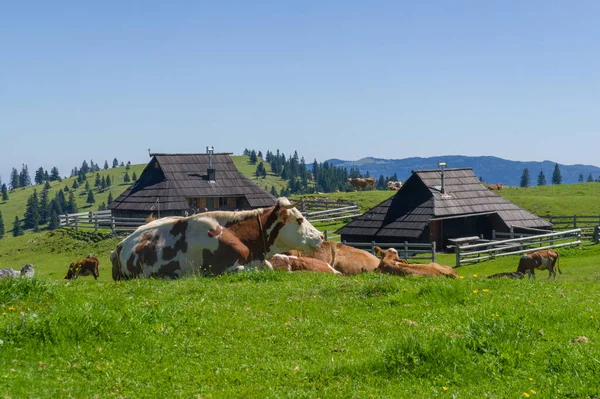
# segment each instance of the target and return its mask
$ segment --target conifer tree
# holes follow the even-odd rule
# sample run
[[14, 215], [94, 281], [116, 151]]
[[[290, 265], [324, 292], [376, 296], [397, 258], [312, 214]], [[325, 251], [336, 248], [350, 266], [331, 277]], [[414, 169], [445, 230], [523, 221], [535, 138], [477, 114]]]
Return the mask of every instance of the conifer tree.
[[101, 185], [101, 181], [100, 174], [98, 173], [96, 173], [96, 176], [94, 186], [96, 187], [100, 187]]
[[41, 167], [39, 167], [38, 170], [36, 170], [34, 177], [34, 181], [36, 185], [39, 184], [43, 183], [44, 179], [44, 169]]
[[250, 153], [250, 155], [249, 160], [251, 164], [256, 164], [257, 160], [257, 155], [255, 150], [252, 150]]
[[65, 186], [63, 189], [64, 192], [69, 192], [70, 191], [68, 186]]
[[51, 187], [50, 183], [48, 182], [50, 181], [46, 181], [45, 186], [44, 184], [44, 189], [47, 190], [49, 190]]
[[79, 186], [77, 179], [74, 179], [72, 186], [72, 190], [73, 188], [74, 190], [78, 188]]
[[544, 174], [543, 171], [540, 171], [540, 174], [538, 175], [537, 184], [538, 186], [542, 186], [546, 185], [546, 179]]
[[91, 189], [88, 191], [88, 195], [86, 200], [87, 204], [88, 202], [90, 205], [96, 202], [95, 201], [94, 195], [92, 190]]
[[20, 173], [19, 174], [19, 187], [25, 187], [31, 185], [31, 178], [29, 174], [27, 165], [23, 164], [22, 165], [22, 169]]
[[1, 211], [0, 212], [0, 239], [4, 237], [5, 232], [5, 228], [3, 218]]
[[578, 177], [578, 181], [579, 183], [583, 183], [584, 181], [584, 177], [583, 173], [579, 173]]
[[106, 187], [110, 187], [112, 182], [111, 183], [111, 179], [110, 176], [106, 176]]
[[270, 192], [274, 197], [277, 197], [277, 192], [274, 186], [272, 184]]
[[127, 171], [126, 173], [125, 171], [125, 174], [123, 178], [123, 180], [125, 183], [129, 183], [130, 182], [130, 178]]
[[131, 163], [129, 160], [126, 165], [126, 170], [130, 170]]
[[562, 178], [560, 170], [558, 165], [556, 162], [554, 169], [552, 177], [552, 183], [553, 185], [557, 185], [562, 184]]
[[137, 176], [135, 172], [135, 170], [132, 175], [132, 181], [135, 181], [133, 182], [137, 181]]
[[39, 229], [40, 218], [39, 207], [39, 202], [37, 192], [34, 188], [33, 194], [28, 198], [27, 203], [24, 219], [24, 228], [32, 228], [36, 233]]
[[98, 209], [99, 211], [103, 211], [107, 210], [107, 205], [103, 202], [102, 202], [99, 207]]
[[113, 201], [112, 192], [109, 192], [107, 200], [107, 204], [110, 205]]
[[48, 211], [49, 205], [49, 198], [48, 191], [44, 186], [44, 188], [41, 192], [39, 198], [39, 207], [38, 205], [40, 220], [39, 218], [39, 223], [43, 225], [43, 224], [47, 224], [49, 215]]
[[84, 188], [87, 192], [90, 188], [89, 183], [86, 179]]
[[106, 159], [103, 167], [104, 171], [105, 170], [109, 169], [109, 166], [107, 161]]
[[106, 177], [104, 176], [102, 176], [101, 183], [101, 189], [104, 190], [105, 190], [107, 186], [106, 183]]
[[51, 208], [50, 215], [49, 226], [47, 227], [51, 230], [54, 230], [60, 227], [60, 220], [58, 214], [55, 209]]
[[530, 183], [530, 174], [528, 168], [525, 168], [523, 171], [521, 178], [520, 185], [522, 187], [528, 187]]
[[113, 159], [112, 168], [115, 168], [119, 166], [119, 162], [118, 162], [117, 158], [115, 158]]
[[19, 174], [15, 168], [12, 168], [10, 181], [9, 185], [11, 190], [15, 190], [16, 188], [20, 187], [20, 183]]
[[[67, 208], [67, 202], [66, 200], [63, 192], [59, 190], [56, 195], [55, 198], [60, 206], [61, 210], [63, 210]], [[70, 195], [73, 194], [74, 197], [74, 192], [72, 191], [71, 190]], [[73, 211], [75, 212], [71, 212], [71, 213], [75, 213], [78, 211]], [[61, 211], [62, 212], [57, 212], [60, 214], [63, 212]]]
[[50, 180], [53, 181], [61, 181], [61, 180], [58, 168], [55, 166], [51, 168], [50, 176]]
[[1, 188], [2, 198], [3, 201], [8, 201], [9, 197], [8, 194], [8, 190], [6, 184], [2, 184]]
[[80, 173], [84, 174], [84, 175], [90, 172], [90, 166], [88, 165], [86, 160], [84, 160], [80, 169]]
[[69, 199], [67, 204], [66, 206], [67, 212], [72, 213], [76, 213], [78, 212], [78, 208], [74, 193], [71, 191], [69, 195]]
[[13, 225], [12, 233], [14, 237], [20, 236], [23, 235], [23, 231], [18, 216], [15, 216], [15, 219]]
[[591, 173], [588, 175], [587, 182], [593, 182], [594, 180]]

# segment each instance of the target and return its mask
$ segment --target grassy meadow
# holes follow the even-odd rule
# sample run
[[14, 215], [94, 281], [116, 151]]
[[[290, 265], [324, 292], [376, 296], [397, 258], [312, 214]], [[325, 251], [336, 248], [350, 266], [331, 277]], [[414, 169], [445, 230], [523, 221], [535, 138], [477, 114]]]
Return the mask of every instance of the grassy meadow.
[[[487, 274], [516, 270], [519, 256], [505, 257], [458, 268], [459, 279], [401, 278], [373, 273], [350, 277], [308, 273], [254, 272], [207, 278], [194, 277], [174, 281], [142, 280], [116, 282], [111, 280], [109, 253], [124, 236], [65, 228], [13, 237], [9, 232], [0, 242], [0, 269], [32, 263], [37, 271], [34, 280], [0, 280], [0, 398], [173, 398], [548, 398], [600, 398], [600, 306], [600, 244], [559, 249], [561, 273], [555, 282], [546, 280], [547, 272], [537, 272], [537, 280], [488, 280]], [[600, 183], [503, 189], [499, 194], [538, 214], [600, 214]], [[82, 277], [75, 281], [63, 280], [69, 263], [92, 252], [100, 258], [100, 278]], [[358, 202], [362, 212], [388, 198], [396, 192], [327, 193], [319, 196]], [[8, 231], [16, 213], [22, 212], [32, 187], [10, 193], [10, 200], [0, 206]], [[333, 231], [345, 222], [317, 223], [318, 229]], [[454, 254], [439, 254], [438, 263], [454, 265]], [[73, 183], [69, 178], [53, 185], [53, 191]], [[113, 183], [115, 199], [126, 186]], [[107, 192], [96, 194], [97, 205], [106, 200]], [[16, 198], [23, 204], [20, 212], [12, 201]], [[131, 167], [139, 176], [144, 164]], [[85, 198], [81, 195], [80, 210], [85, 210]], [[117, 168], [105, 172], [116, 175]]]

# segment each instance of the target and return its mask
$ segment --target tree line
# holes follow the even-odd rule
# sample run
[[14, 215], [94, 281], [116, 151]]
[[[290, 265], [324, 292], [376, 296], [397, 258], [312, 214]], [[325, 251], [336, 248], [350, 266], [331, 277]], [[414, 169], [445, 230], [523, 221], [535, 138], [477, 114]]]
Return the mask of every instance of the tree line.
[[[562, 184], [562, 177], [559, 166], [556, 162], [552, 175], [551, 182], [553, 185], [557, 185]], [[522, 173], [520, 181], [520, 187], [529, 187], [531, 184], [531, 178], [529, 169], [525, 168]], [[546, 178], [544, 173], [541, 170], [537, 176], [537, 186], [543, 186], [547, 184]], [[595, 180], [594, 179], [591, 173], [590, 173], [585, 181], [590, 182], [600, 182], [600, 177]], [[578, 176], [578, 183], [584, 183], [584, 174], [580, 173]]]

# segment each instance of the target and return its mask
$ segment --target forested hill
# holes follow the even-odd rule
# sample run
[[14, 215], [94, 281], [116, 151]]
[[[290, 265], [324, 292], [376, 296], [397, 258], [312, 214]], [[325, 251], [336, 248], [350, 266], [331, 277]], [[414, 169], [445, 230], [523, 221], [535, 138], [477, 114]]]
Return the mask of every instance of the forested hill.
[[[381, 175], [392, 176], [395, 172], [400, 180], [405, 181], [411, 174], [411, 170], [436, 169], [438, 160], [447, 162], [449, 168], [458, 168], [469, 167], [473, 169], [474, 173], [488, 183], [502, 183], [506, 185], [519, 185], [523, 170], [527, 168], [530, 174], [530, 185], [536, 185], [538, 175], [543, 171], [548, 185], [550, 184], [556, 163], [551, 161], [532, 162], [513, 161], [491, 156], [472, 157], [468, 156], [454, 155], [424, 158], [416, 157], [400, 159], [363, 158], [356, 161], [346, 161], [338, 159], [329, 159], [328, 162], [334, 166], [358, 169], [363, 176], [368, 172], [370, 176], [377, 178]], [[559, 164], [559, 168], [562, 178], [562, 184], [578, 183], [580, 174], [583, 174], [584, 181], [588, 181], [591, 173], [593, 181], [600, 180], [600, 167], [589, 165], [565, 165]]]

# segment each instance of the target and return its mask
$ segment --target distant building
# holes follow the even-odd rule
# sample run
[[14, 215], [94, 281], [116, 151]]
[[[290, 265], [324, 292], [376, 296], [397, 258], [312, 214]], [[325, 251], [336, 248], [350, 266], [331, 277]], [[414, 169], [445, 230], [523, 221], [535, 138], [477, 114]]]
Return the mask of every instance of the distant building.
[[482, 235], [486, 238], [492, 238], [492, 230], [499, 232], [508, 232], [512, 226], [516, 232], [525, 231], [529, 228], [551, 230], [551, 223], [523, 209], [486, 188], [473, 173], [471, 168], [445, 169], [442, 187], [442, 171], [438, 169], [412, 171], [412, 175], [395, 195], [357, 218], [338, 231], [342, 240], [350, 242], [430, 242], [435, 241], [438, 248], [444, 248], [448, 243], [448, 239], [453, 238]]
[[262, 189], [238, 171], [230, 157], [231, 153], [212, 153], [207, 147], [207, 154], [149, 154], [152, 158], [135, 183], [109, 205], [113, 216], [130, 217], [146, 217], [151, 214], [162, 217], [175, 215], [180, 216], [206, 210], [241, 210], [272, 206], [276, 200], [274, 196]]

